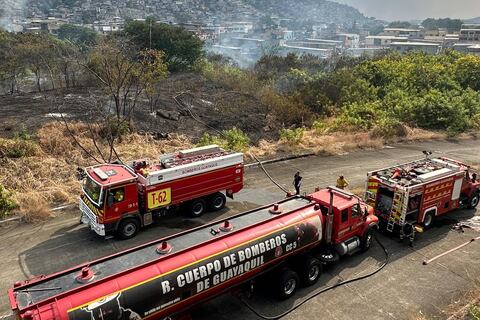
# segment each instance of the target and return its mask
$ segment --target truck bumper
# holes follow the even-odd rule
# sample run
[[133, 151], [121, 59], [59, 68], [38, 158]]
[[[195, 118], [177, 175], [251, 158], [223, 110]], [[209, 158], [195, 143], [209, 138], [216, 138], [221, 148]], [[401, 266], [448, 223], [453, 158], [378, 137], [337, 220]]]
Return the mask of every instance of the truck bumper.
[[97, 217], [88, 207], [84, 202], [80, 199], [79, 207], [81, 212], [81, 220], [80, 218], [81, 223], [89, 225], [91, 229], [101, 236], [106, 236], [105, 227], [103, 224], [97, 222]]

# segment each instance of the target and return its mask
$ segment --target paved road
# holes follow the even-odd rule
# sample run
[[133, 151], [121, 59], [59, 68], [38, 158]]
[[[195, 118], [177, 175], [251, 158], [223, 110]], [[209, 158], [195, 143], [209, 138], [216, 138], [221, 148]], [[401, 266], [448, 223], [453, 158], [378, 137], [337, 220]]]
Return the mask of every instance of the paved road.
[[[390, 262], [383, 271], [370, 278], [338, 288], [316, 297], [293, 312], [286, 318], [319, 319], [411, 319], [419, 312], [443, 317], [442, 309], [480, 283], [480, 243], [474, 243], [427, 266], [422, 266], [422, 261], [479, 235], [475, 231], [467, 229], [465, 233], [450, 231], [449, 220], [437, 222], [436, 227], [417, 237], [414, 249], [381, 235], [391, 255]], [[78, 217], [74, 209], [54, 220], [36, 225], [16, 225], [0, 228], [0, 314], [8, 313], [8, 300], [4, 292], [15, 281], [34, 275], [51, 273], [90, 260], [151, 240], [264, 204], [272, 202], [284, 196], [279, 189], [272, 185], [259, 168], [248, 168], [246, 174], [247, 187], [229, 204], [229, 208], [215, 214], [209, 214], [200, 219], [192, 220], [180, 217], [166, 219], [161, 226], [155, 226], [147, 229], [134, 239], [127, 241], [105, 240], [98, 237], [84, 227], [78, 225]], [[345, 174], [352, 186], [363, 186], [366, 171], [393, 164], [412, 160], [422, 156], [421, 150], [433, 150], [439, 155], [443, 154], [475, 164], [480, 164], [480, 145], [474, 140], [455, 142], [438, 142], [397, 145], [377, 151], [361, 151], [340, 156], [314, 157], [272, 164], [266, 167], [280, 183], [291, 189], [292, 175], [298, 169], [304, 177], [303, 191], [311, 191], [315, 186], [332, 185], [339, 174]], [[359, 254], [343, 259], [334, 267], [327, 270], [314, 288], [302, 289], [294, 299], [280, 303], [271, 299], [268, 293], [257, 293], [252, 303], [259, 311], [272, 315], [284, 311], [316, 288], [373, 270], [383, 259], [382, 252], [377, 244], [368, 254]], [[233, 297], [227, 294], [197, 308], [194, 313], [194, 319], [255, 319], [254, 315]], [[457, 211], [450, 218], [472, 221], [480, 217], [480, 211]]]

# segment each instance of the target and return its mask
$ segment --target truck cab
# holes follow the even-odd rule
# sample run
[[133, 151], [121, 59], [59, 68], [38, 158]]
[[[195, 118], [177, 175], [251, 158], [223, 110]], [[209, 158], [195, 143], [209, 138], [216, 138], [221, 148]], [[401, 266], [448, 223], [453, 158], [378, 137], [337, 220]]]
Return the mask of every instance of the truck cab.
[[[118, 226], [119, 217], [125, 218], [130, 217], [140, 222], [138, 207], [137, 175], [131, 170], [127, 166], [114, 164], [104, 164], [90, 167], [85, 170], [86, 175], [83, 181], [83, 192], [80, 199], [80, 208], [82, 215], [81, 219], [83, 223], [89, 224], [92, 230], [102, 236], [114, 231]], [[140, 227], [138, 223], [129, 224], [127, 232], [137, 232], [133, 229]]]
[[360, 250], [365, 251], [370, 247], [373, 236], [373, 230], [378, 226], [378, 219], [374, 214], [373, 207], [369, 206], [359, 197], [347, 191], [334, 187], [328, 187], [317, 191], [311, 195], [312, 199], [319, 204], [322, 215], [325, 220], [325, 233], [324, 238], [326, 243], [331, 245], [340, 256], [348, 254], [352, 254]]

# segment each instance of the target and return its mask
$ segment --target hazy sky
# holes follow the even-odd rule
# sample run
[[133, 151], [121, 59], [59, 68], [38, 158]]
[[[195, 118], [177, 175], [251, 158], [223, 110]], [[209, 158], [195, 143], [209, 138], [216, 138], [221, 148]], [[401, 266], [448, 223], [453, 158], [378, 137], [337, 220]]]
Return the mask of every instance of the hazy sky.
[[474, 18], [480, 16], [480, 0], [334, 0], [334, 1], [348, 4], [358, 9], [367, 16], [373, 16], [379, 19], [392, 20], [400, 20], [423, 19], [430, 17]]

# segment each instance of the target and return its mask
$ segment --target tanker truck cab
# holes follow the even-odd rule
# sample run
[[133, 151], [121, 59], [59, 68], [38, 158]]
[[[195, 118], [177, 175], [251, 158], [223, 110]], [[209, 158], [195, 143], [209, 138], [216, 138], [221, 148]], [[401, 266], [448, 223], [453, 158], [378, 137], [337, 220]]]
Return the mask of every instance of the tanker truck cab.
[[373, 238], [373, 233], [378, 225], [378, 219], [374, 214], [373, 208], [365, 203], [362, 199], [351, 193], [335, 187], [330, 187], [319, 190], [311, 195], [314, 201], [320, 204], [320, 208], [325, 221], [324, 237], [330, 258], [322, 259], [325, 263], [332, 259], [335, 260], [340, 256], [353, 254], [359, 251], [366, 251], [370, 248]]
[[83, 193], [80, 200], [81, 220], [83, 224], [88, 224], [93, 231], [102, 236], [115, 232], [118, 228], [122, 227], [127, 234], [135, 234], [142, 223], [138, 208], [137, 175], [131, 170], [127, 166], [114, 164], [104, 164], [91, 167], [85, 168], [86, 176], [83, 183]]

